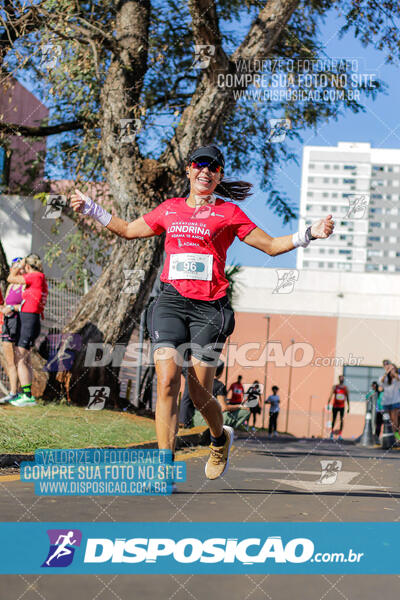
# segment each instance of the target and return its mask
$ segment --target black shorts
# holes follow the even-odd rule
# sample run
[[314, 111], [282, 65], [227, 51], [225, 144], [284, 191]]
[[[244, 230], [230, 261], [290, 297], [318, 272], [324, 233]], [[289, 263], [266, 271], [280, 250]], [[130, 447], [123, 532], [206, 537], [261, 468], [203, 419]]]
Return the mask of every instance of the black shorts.
[[2, 329], [1, 337], [1, 341], [15, 343], [19, 336], [20, 328], [20, 315], [18, 312], [14, 312], [11, 316], [4, 316], [4, 321]]
[[343, 419], [344, 415], [345, 407], [337, 407], [333, 406], [332, 409], [332, 416], [333, 420], [335, 419], [337, 414], [339, 413], [341, 419]]
[[20, 329], [19, 334], [15, 343], [16, 347], [21, 347], [26, 349], [30, 349], [34, 344], [36, 340], [40, 333], [41, 326], [40, 321], [40, 315], [35, 313], [28, 313], [20, 312]]
[[147, 315], [147, 326], [153, 345], [153, 350], [163, 347], [170, 347], [178, 349], [185, 361], [191, 356], [216, 366], [221, 352], [227, 337], [233, 332], [235, 324], [234, 312], [227, 297], [212, 301], [196, 300], [184, 297], [170, 284], [163, 284], [161, 293], [150, 305]]

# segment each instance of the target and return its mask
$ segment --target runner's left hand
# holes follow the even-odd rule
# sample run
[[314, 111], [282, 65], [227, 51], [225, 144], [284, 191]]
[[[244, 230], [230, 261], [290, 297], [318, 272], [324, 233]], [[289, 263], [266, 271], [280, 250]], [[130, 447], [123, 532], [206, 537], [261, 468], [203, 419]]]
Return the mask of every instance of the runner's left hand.
[[311, 229], [311, 234], [315, 237], [320, 239], [324, 239], [328, 237], [333, 233], [334, 227], [334, 222], [332, 219], [332, 215], [328, 215], [327, 217], [316, 222], [312, 224]]

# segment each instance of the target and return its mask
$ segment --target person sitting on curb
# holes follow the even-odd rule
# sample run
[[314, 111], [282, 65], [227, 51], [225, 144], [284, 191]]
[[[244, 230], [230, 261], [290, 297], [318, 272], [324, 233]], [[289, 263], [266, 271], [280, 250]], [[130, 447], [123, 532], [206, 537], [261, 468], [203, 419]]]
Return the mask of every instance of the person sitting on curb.
[[[248, 419], [251, 411], [242, 404], [228, 404], [226, 401], [227, 391], [225, 385], [220, 381], [224, 368], [224, 363], [221, 361], [217, 366], [213, 383], [213, 395], [218, 401], [221, 407], [223, 415], [223, 420], [224, 424], [232, 427], [237, 428], [245, 423]], [[196, 410], [194, 416], [194, 426], [203, 426], [207, 425], [200, 412]]]

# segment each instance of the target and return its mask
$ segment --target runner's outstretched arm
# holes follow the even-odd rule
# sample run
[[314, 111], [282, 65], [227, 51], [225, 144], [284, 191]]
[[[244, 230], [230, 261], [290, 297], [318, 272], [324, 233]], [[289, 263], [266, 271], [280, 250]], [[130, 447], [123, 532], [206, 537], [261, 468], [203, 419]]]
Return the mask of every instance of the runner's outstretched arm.
[[249, 245], [254, 247], [266, 253], [271, 256], [276, 256], [290, 251], [299, 246], [306, 247], [311, 239], [325, 239], [332, 234], [334, 227], [334, 223], [332, 219], [332, 215], [328, 215], [327, 217], [314, 223], [303, 232], [298, 233], [275, 238], [272, 237], [258, 227], [254, 229], [242, 240]]
[[71, 205], [74, 211], [82, 213], [91, 216], [100, 222], [104, 226], [117, 235], [126, 239], [145, 238], [151, 237], [157, 235], [146, 223], [142, 216], [132, 222], [128, 222], [116, 216], [111, 215], [101, 207], [94, 202], [77, 189], [75, 192], [71, 197]]

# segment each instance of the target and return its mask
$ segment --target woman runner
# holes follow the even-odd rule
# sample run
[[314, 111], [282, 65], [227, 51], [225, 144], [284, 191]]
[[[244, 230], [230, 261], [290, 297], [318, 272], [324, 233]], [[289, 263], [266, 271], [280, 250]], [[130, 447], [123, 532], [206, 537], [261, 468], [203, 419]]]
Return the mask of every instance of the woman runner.
[[228, 284], [224, 272], [227, 250], [236, 237], [271, 256], [282, 254], [300, 246], [306, 247], [312, 239], [326, 238], [332, 233], [334, 226], [331, 215], [292, 235], [273, 238], [253, 223], [237, 205], [221, 198], [238, 201], [249, 197], [252, 184], [240, 181], [222, 182], [225, 162], [223, 155], [215, 145], [198, 147], [187, 158], [185, 172], [190, 184], [190, 196], [168, 199], [150, 212], [129, 223], [109, 213], [77, 190], [70, 200], [74, 210], [93, 217], [109, 230], [126, 239], [145, 238], [166, 233], [165, 245], [166, 259], [161, 277], [162, 291], [149, 309], [148, 325], [152, 340], [157, 377], [156, 429], [159, 449], [168, 449], [174, 452], [177, 427], [177, 399], [180, 387], [183, 357], [186, 350], [190, 350], [188, 373], [191, 398], [209, 426], [211, 434], [210, 454], [205, 470], [207, 479], [216, 479], [226, 471], [234, 431], [223, 423], [222, 412], [218, 401], [212, 397], [212, 386], [219, 355], [226, 339], [234, 330], [234, 314], [226, 295]]

